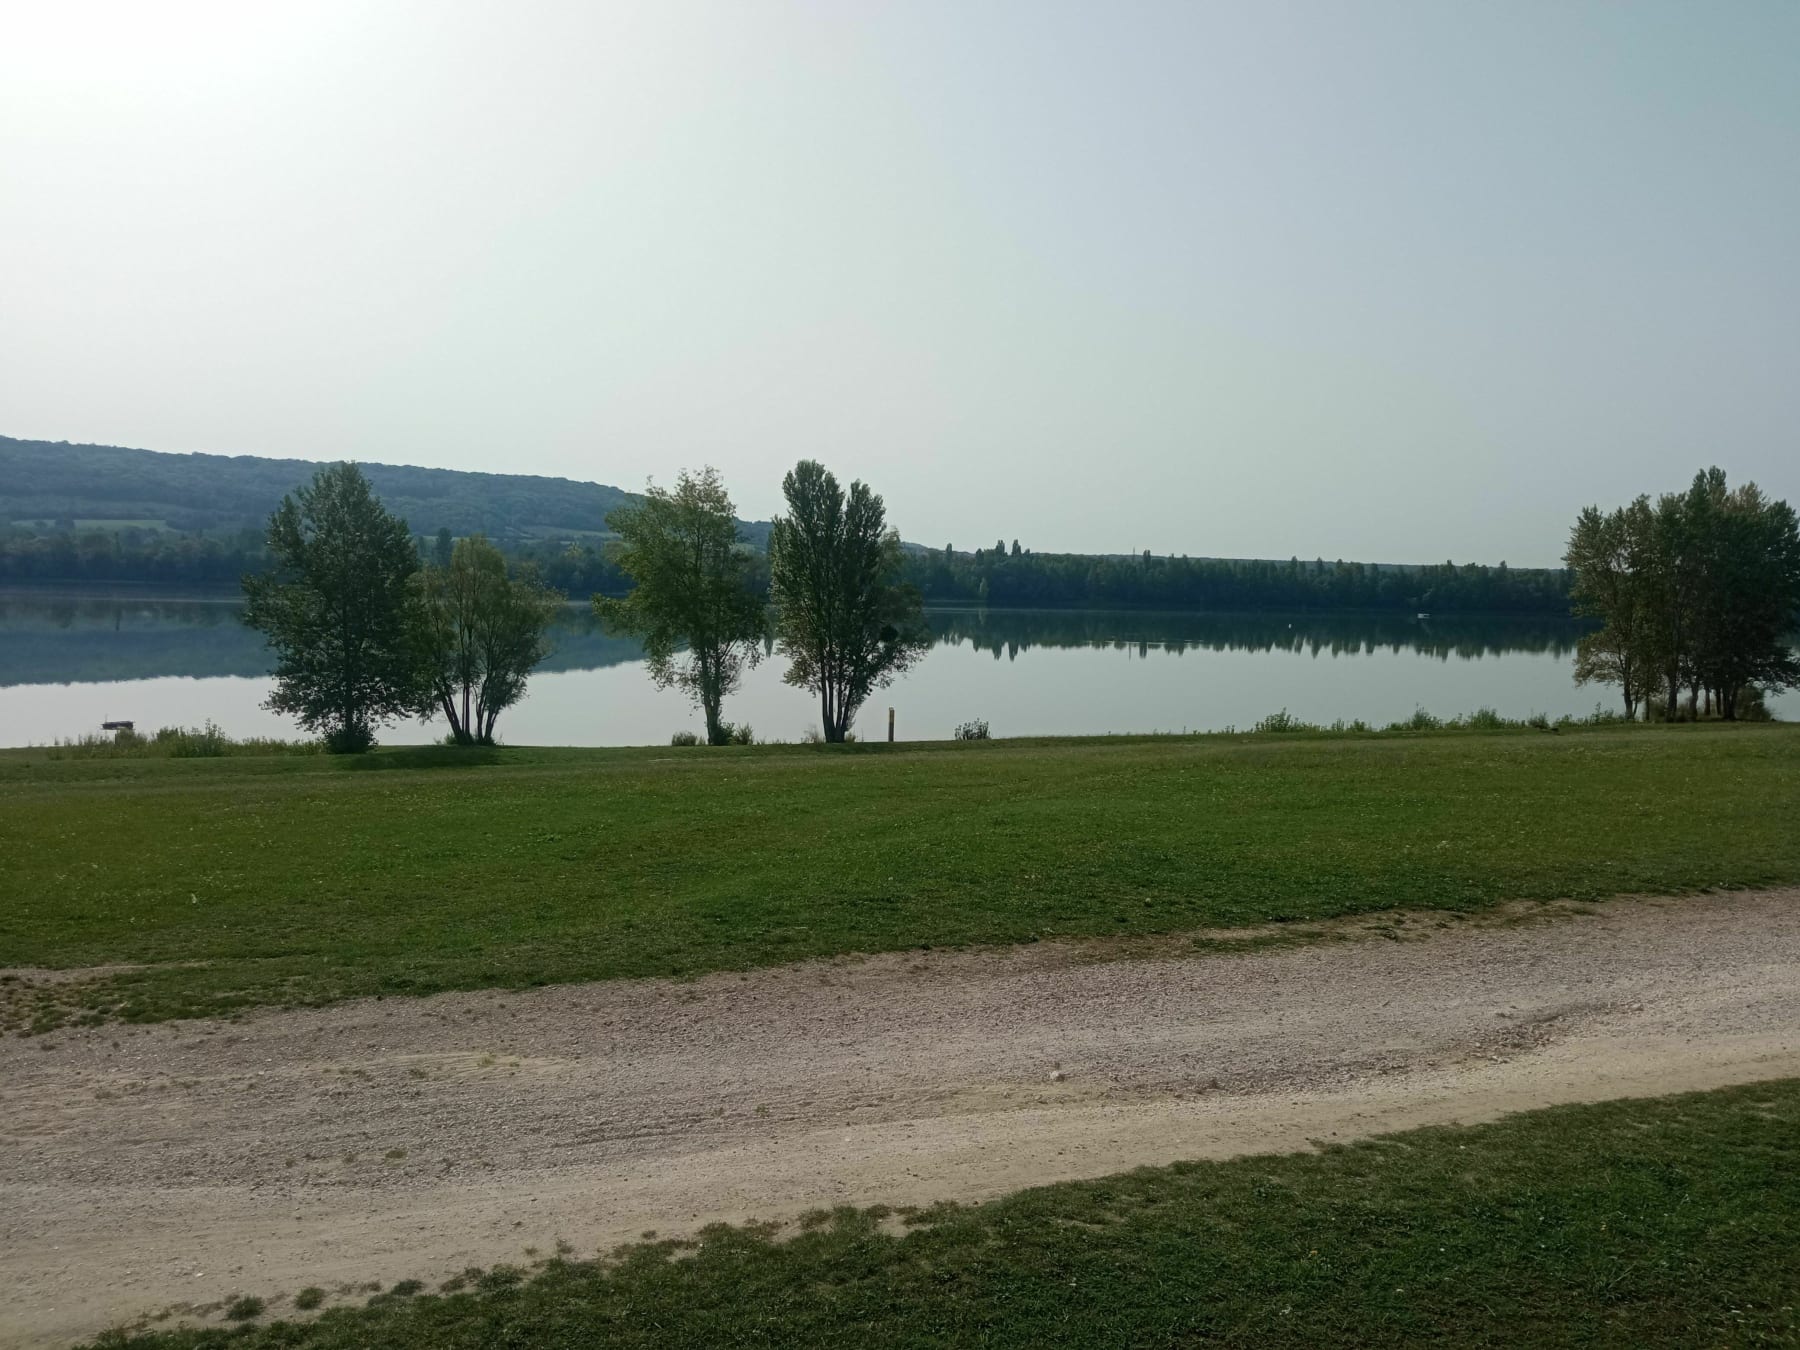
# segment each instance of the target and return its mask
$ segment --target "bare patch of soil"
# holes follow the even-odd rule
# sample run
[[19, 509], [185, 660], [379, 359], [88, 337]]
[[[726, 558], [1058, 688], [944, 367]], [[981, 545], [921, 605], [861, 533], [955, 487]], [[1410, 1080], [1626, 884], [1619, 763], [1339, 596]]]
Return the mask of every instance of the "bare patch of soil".
[[818, 963], [683, 982], [643, 981], [366, 1002], [223, 1021], [89, 1028], [0, 1041], [0, 1274], [0, 1343], [58, 1345], [172, 1305], [208, 1321], [232, 1294], [291, 1295], [308, 1284], [346, 1292], [552, 1252], [560, 1240], [584, 1256], [653, 1231], [673, 1236], [713, 1220], [786, 1219], [830, 1205], [976, 1200], [1026, 1186], [1172, 1161], [1287, 1149], [1426, 1123], [1472, 1121], [1559, 1102], [1662, 1093], [1800, 1074], [1800, 890], [1528, 908], [1475, 923], [1430, 916], [1366, 917], [1268, 948], [1264, 932], [1109, 948], [1087, 943]]

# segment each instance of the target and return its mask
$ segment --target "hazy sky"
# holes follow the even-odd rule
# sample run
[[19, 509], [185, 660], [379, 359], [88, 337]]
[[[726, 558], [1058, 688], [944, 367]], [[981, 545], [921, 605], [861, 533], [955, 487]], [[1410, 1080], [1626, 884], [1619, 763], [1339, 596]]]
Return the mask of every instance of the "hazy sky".
[[180, 450], [373, 460], [563, 475], [633, 486], [706, 461], [720, 466], [745, 516], [776, 511], [780, 473], [804, 455], [874, 484], [907, 538], [972, 548], [1002, 535], [1044, 549], [1552, 562], [1578, 505], [1680, 486], [1706, 462], [1800, 500], [1800, 3], [1046, 3], [486, 3], [0, 2], [0, 433]]

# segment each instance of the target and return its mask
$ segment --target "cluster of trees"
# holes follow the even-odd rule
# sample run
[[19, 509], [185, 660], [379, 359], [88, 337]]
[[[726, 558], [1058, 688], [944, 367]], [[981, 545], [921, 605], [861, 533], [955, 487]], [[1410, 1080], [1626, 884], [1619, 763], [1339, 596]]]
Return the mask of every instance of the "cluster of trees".
[[569, 541], [549, 540], [516, 544], [507, 550], [509, 557], [534, 568], [547, 584], [571, 596], [600, 594], [620, 597], [631, 589], [631, 579], [620, 567], [608, 540], [582, 539]]
[[1286, 562], [1127, 555], [1037, 554], [1014, 542], [961, 554], [948, 545], [939, 552], [914, 552], [906, 558], [905, 576], [930, 602], [1017, 607], [1064, 607], [1298, 611], [1333, 609], [1404, 612], [1567, 615], [1569, 579], [1566, 571], [1448, 563], [1420, 567], [1290, 559]]
[[[499, 714], [522, 696], [530, 673], [548, 653], [546, 634], [563, 599], [528, 567], [514, 568], [482, 535], [456, 539], [445, 528], [424, 548], [402, 520], [384, 507], [357, 465], [331, 465], [281, 502], [267, 529], [270, 570], [244, 578], [245, 622], [264, 633], [277, 661], [269, 708], [292, 715], [336, 752], [366, 751], [382, 724], [407, 716], [443, 716], [458, 744], [492, 743]], [[880, 497], [858, 480], [846, 490], [818, 462], [802, 461], [783, 481], [789, 512], [773, 524], [765, 564], [741, 530], [716, 470], [681, 475], [673, 491], [655, 488], [608, 518], [618, 537], [611, 561], [632, 584], [624, 597], [593, 596], [594, 611], [605, 627], [643, 641], [653, 681], [685, 690], [704, 714], [710, 744], [733, 739], [722, 704], [771, 645], [790, 662], [785, 680], [819, 697], [824, 740], [843, 742], [865, 698], [911, 665], [931, 643], [917, 590], [899, 581], [901, 547]]]
[[335, 752], [360, 752], [372, 746], [379, 726], [402, 717], [444, 715], [458, 744], [491, 743], [499, 713], [522, 697], [529, 674], [548, 651], [545, 635], [562, 598], [528, 574], [510, 574], [503, 555], [479, 535], [457, 541], [427, 566], [406, 522], [384, 508], [358, 466], [340, 463], [320, 471], [310, 484], [285, 497], [269, 523], [267, 543], [274, 567], [245, 579], [245, 622], [263, 631], [278, 660], [269, 708], [293, 715]]
[[[769, 638], [789, 663], [784, 680], [819, 697], [823, 740], [843, 743], [867, 696], [910, 667], [931, 645], [917, 589], [900, 581], [901, 547], [898, 535], [887, 526], [883, 499], [859, 480], [845, 490], [823, 465], [806, 459], [786, 475], [782, 486], [788, 512], [771, 524], [765, 573], [737, 523], [731, 501], [715, 469], [681, 474], [673, 491], [651, 487], [640, 504], [613, 512], [608, 521], [619, 537], [614, 559], [634, 584], [623, 600], [595, 596], [595, 610], [609, 626], [644, 640], [655, 682], [684, 689], [704, 714], [709, 744], [731, 741], [735, 729], [722, 717], [723, 700], [764, 656]], [[772, 625], [764, 598], [763, 576], [774, 611]]]
[[1628, 716], [1665, 717], [1709, 715], [1735, 720], [1759, 695], [1800, 684], [1800, 664], [1786, 643], [1800, 613], [1800, 535], [1792, 507], [1765, 497], [1753, 482], [1731, 490], [1721, 469], [1699, 472], [1686, 493], [1664, 494], [1653, 503], [1646, 495], [1608, 514], [1591, 505], [1576, 519], [1565, 560], [1574, 577], [1572, 595], [1577, 611], [1604, 622], [1578, 649], [1576, 679], [1619, 684]]

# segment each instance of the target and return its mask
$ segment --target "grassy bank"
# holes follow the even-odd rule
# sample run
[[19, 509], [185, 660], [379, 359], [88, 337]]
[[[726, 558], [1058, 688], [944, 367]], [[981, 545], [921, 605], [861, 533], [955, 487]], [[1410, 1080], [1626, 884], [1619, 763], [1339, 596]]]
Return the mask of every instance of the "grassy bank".
[[[173, 1350], [219, 1345], [345, 1350], [349, 1347], [778, 1346], [1162, 1346], [1220, 1342], [1263, 1346], [1790, 1345], [1800, 1333], [1800, 1081], [1665, 1099], [1552, 1109], [1473, 1129], [1428, 1129], [1303, 1155], [1147, 1169], [1102, 1181], [1040, 1188], [980, 1207], [946, 1207], [910, 1217], [901, 1236], [882, 1230], [879, 1213], [845, 1211], [784, 1242], [744, 1229], [712, 1229], [697, 1243], [646, 1243], [603, 1263], [557, 1261], [530, 1275], [506, 1269], [472, 1273], [430, 1293], [409, 1281], [364, 1306], [335, 1305], [310, 1324], [108, 1338], [113, 1350]], [[293, 1304], [270, 1299], [264, 1319], [280, 1318]]]
[[727, 969], [834, 953], [1073, 935], [1142, 934], [1408, 907], [1465, 910], [1505, 900], [1762, 885], [1800, 879], [1800, 726], [1609, 728], [1575, 732], [992, 742], [965, 746], [599, 750], [393, 750], [354, 760], [314, 756], [49, 761], [41, 751], [0, 755], [0, 967], [142, 966], [47, 990], [0, 984], [0, 1006], [14, 1023], [105, 1013], [136, 1020], [213, 1013], [250, 1005]]

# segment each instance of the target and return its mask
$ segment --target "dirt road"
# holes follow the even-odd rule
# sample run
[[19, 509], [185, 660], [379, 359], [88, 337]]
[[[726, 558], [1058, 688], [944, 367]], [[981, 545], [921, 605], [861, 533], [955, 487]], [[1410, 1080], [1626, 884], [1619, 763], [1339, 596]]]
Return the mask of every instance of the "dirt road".
[[1056, 943], [996, 952], [890, 956], [672, 983], [638, 982], [355, 1004], [218, 1022], [103, 1029], [0, 1040], [0, 1344], [62, 1344], [166, 1306], [449, 1273], [571, 1243], [583, 1255], [655, 1229], [666, 1235], [716, 1219], [781, 1218], [831, 1204], [979, 1199], [1028, 1185], [1180, 1159], [1274, 1150], [1430, 1122], [1471, 1121], [1556, 1102], [1669, 1092], [1800, 1073], [1800, 890], [1669, 901], [1620, 901], [1548, 922], [1362, 921], [1346, 928], [1363, 939], [1217, 956], [1174, 941], [1132, 951]]

